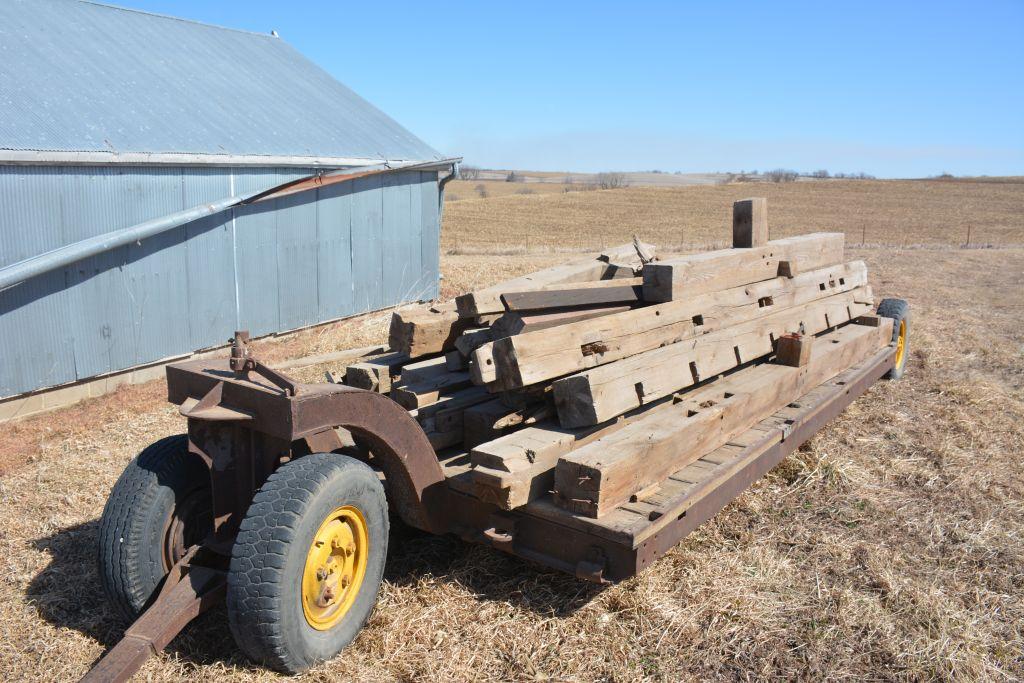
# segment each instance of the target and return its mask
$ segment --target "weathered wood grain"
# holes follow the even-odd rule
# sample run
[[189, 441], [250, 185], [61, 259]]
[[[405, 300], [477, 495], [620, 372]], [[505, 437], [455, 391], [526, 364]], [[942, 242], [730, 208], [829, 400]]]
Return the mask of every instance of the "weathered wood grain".
[[798, 398], [803, 394], [855, 364], [891, 341], [891, 326], [887, 328], [850, 325], [829, 334], [814, 357], [802, 368], [770, 364], [752, 367], [684, 395], [682, 400], [670, 408], [651, 415], [561, 457], [555, 468], [555, 503], [575, 513], [595, 517], [629, 501], [631, 496], [662, 480], [673, 472], [694, 461]]
[[701, 253], [644, 265], [643, 272], [645, 302], [663, 302], [684, 299], [745, 284], [773, 278], [779, 276], [779, 264], [783, 261], [795, 265], [801, 273], [842, 262], [843, 258], [844, 237], [843, 233], [814, 233], [807, 235], [771, 241], [763, 245], [745, 249], [728, 249]]

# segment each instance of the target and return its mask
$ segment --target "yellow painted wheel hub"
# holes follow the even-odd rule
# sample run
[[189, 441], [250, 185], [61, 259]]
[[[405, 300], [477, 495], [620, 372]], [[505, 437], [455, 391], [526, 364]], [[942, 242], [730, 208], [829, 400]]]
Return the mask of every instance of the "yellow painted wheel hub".
[[898, 332], [895, 360], [895, 365], [897, 368], [902, 367], [906, 349], [906, 320], [901, 320], [899, 324], [899, 334]]
[[369, 537], [365, 518], [357, 508], [350, 506], [341, 506], [332, 511], [318, 529], [309, 548], [303, 572], [301, 598], [305, 619], [310, 626], [318, 630], [329, 630], [338, 624], [346, 615], [356, 598], [366, 573], [369, 548]]

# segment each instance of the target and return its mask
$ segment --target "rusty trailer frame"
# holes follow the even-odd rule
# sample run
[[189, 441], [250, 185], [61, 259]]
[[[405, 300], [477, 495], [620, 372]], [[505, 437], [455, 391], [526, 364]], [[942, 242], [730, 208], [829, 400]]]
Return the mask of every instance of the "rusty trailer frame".
[[[705, 457], [672, 477], [676, 490], [657, 505], [639, 502], [599, 518], [580, 517], [541, 499], [509, 512], [456, 490], [419, 424], [400, 405], [381, 394], [336, 384], [302, 384], [266, 367], [250, 357], [244, 333], [237, 335], [230, 359], [195, 360], [167, 366], [168, 397], [188, 420], [188, 445], [210, 468], [213, 502], [213, 532], [203, 545], [190, 548], [171, 571], [152, 604], [83, 680], [94, 681], [125, 680], [150, 656], [165, 647], [188, 622], [223, 599], [232, 542], [255, 493], [277, 467], [304, 454], [339, 451], [360, 455], [384, 477], [389, 505], [406, 524], [434, 534], [451, 534], [589, 581], [604, 584], [628, 579], [655, 561], [740, 494], [813, 435], [895, 366], [895, 343], [817, 388], [732, 441], [726, 457]], [[345, 431], [360, 448], [346, 450]]]

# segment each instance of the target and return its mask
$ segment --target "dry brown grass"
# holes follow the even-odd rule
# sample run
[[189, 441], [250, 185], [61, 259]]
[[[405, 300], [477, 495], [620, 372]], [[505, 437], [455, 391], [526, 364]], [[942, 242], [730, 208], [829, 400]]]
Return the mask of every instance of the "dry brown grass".
[[[851, 248], [850, 257], [867, 259], [876, 295], [907, 297], [915, 315], [910, 366], [904, 381], [878, 384], [797, 453], [641, 575], [603, 591], [484, 548], [401, 529], [394, 535], [381, 600], [365, 631], [342, 656], [305, 676], [309, 680], [580, 680], [795, 679], [1008, 680], [1024, 678], [1024, 283], [1024, 249], [985, 250]], [[125, 464], [141, 446], [183, 426], [156, 382], [5, 428], [0, 447], [21, 449], [24, 463], [0, 479], [0, 674], [7, 680], [72, 680], [79, 676], [122, 632], [102, 599], [94, 567], [97, 519], [109, 489]], [[271, 680], [277, 676], [247, 663], [234, 648], [222, 610], [204, 616], [142, 670], [138, 680]], [[385, 317], [377, 315], [263, 343], [265, 357], [320, 352], [379, 341]], [[563, 259], [556, 253], [534, 256], [445, 256], [445, 294], [494, 281]], [[825, 224], [832, 208], [802, 201], [802, 225]], [[771, 205], [776, 221], [792, 212], [785, 194]], [[643, 221], [626, 221], [611, 238], [623, 242]], [[961, 185], [949, 183], [958, 199], [939, 202], [964, 213]], [[902, 208], [903, 221], [924, 225], [917, 211]], [[1019, 215], [991, 215], [989, 222], [1011, 224]], [[1022, 229], [1006, 240], [1024, 242]], [[723, 188], [698, 188], [716, 197]], [[497, 220], [510, 219], [495, 203]], [[936, 224], [960, 219], [935, 215]]]

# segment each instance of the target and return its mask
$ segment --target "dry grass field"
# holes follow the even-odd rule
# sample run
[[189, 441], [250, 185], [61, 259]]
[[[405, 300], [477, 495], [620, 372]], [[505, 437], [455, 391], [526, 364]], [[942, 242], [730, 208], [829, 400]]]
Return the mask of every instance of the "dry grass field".
[[[365, 630], [342, 656], [305, 675], [303, 680], [607, 680], [1021, 680], [1024, 667], [1024, 183], [860, 181], [512, 195], [447, 203], [443, 263], [445, 296], [565, 259], [563, 252], [625, 242], [633, 234], [674, 248], [711, 246], [726, 241], [732, 199], [766, 193], [775, 236], [838, 228], [848, 234], [848, 256], [867, 260], [876, 295], [907, 298], [914, 314], [908, 375], [899, 383], [880, 382], [801, 449], [639, 577], [602, 590], [481, 547], [399, 528], [394, 534], [380, 603]], [[117, 639], [123, 628], [105, 606], [94, 567], [97, 519], [116, 476], [140, 447], [184, 426], [157, 381], [45, 416], [5, 425], [0, 440], [0, 674], [6, 680], [75, 680]], [[139, 674], [138, 680], [272, 680], [277, 675], [251, 665], [234, 648], [223, 610], [203, 616]], [[258, 344], [269, 359], [374, 343], [384, 335], [387, 315], [374, 314]], [[973, 243], [1001, 247], [960, 249], [970, 224]], [[325, 368], [314, 367], [295, 373], [311, 381]]]
[[[502, 196], [495, 190], [483, 201], [460, 187], [457, 180], [448, 189], [464, 199], [447, 203], [442, 247], [449, 254], [502, 254], [544, 250], [579, 250], [621, 243], [635, 232], [647, 241], [677, 251], [728, 246], [732, 201], [749, 196], [768, 196], [769, 218], [773, 238], [821, 230], [846, 232], [848, 245], [940, 248], [965, 245], [969, 227], [971, 245], [1003, 246], [1024, 245], [1024, 216], [1021, 212], [1024, 178], [1016, 182], [882, 181], [855, 181], [837, 180], [775, 184], [751, 183], [673, 188], [631, 187], [623, 190]], [[487, 187], [541, 188], [545, 185], [496, 182], [486, 183]]]

